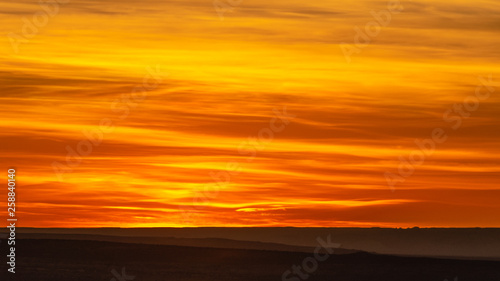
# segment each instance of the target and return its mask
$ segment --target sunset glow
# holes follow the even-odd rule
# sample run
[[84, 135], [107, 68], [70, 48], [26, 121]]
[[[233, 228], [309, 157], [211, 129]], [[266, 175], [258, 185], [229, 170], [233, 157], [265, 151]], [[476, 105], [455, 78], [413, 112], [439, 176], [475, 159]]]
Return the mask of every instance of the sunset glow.
[[[400, 1], [400, 12], [390, 14], [390, 22], [347, 60], [342, 47], [355, 45], [357, 27], [362, 28], [388, 7], [387, 1], [280, 1], [244, 0], [220, 19], [211, 1], [109, 1], [73, 0], [57, 5], [58, 11], [31, 37], [13, 47], [13, 33], [22, 36], [24, 23], [44, 8], [36, 1], [2, 2], [0, 22], [0, 100], [2, 105], [0, 141], [2, 169], [16, 168], [19, 227], [191, 227], [195, 226], [398, 227], [499, 227], [500, 210], [500, 48], [500, 1]], [[409, 156], [420, 149], [418, 143], [431, 138], [436, 127], [446, 134], [411, 174], [390, 188], [385, 176], [387, 172], [400, 176], [401, 157], [409, 161]], [[88, 149], [91, 143], [91, 152], [67, 158], [72, 153]]]

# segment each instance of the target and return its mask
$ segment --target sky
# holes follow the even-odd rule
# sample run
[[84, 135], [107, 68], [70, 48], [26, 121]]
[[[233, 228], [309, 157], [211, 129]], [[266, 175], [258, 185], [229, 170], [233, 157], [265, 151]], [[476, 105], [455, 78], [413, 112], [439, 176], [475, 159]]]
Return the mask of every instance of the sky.
[[[116, 1], [68, 0], [0, 2], [0, 101], [3, 107], [0, 117], [0, 168], [16, 170], [16, 211], [21, 227], [183, 227], [206, 226], [384, 227], [500, 227], [500, 131], [500, 67], [500, 3], [496, 1], [332, 1], [260, 0]], [[7, 190], [0, 197], [7, 202]]]

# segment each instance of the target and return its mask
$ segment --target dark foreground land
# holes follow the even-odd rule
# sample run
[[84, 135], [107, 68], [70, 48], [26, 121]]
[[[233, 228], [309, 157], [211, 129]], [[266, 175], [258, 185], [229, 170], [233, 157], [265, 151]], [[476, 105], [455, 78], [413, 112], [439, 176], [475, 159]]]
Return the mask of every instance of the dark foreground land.
[[[16, 244], [16, 274], [6, 274], [7, 270], [5, 261], [6, 241], [1, 242], [2, 253], [1, 280], [34, 281], [68, 281], [72, 280], [91, 281], [139, 281], [162, 280], [185, 281], [248, 281], [281, 281], [283, 273], [294, 265], [301, 265], [304, 259], [314, 254], [276, 251], [226, 249], [123, 243], [91, 241], [21, 239]], [[305, 280], [354, 281], [380, 280], [387, 281], [434, 281], [453, 280], [457, 276], [459, 281], [472, 280], [477, 281], [500, 280], [500, 261], [476, 261], [403, 257], [379, 255], [364, 253], [332, 255], [324, 261], [318, 263], [318, 269]], [[299, 281], [300, 277], [290, 275], [288, 280]], [[113, 275], [113, 269], [118, 273], [118, 277]], [[122, 276], [122, 269], [125, 269], [126, 276]]]

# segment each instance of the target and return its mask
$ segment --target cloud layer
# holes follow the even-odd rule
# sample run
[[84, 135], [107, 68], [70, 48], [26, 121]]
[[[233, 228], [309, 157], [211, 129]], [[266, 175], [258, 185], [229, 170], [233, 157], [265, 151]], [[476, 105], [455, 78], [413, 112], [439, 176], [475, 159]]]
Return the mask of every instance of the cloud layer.
[[[132, 226], [498, 226], [500, 192], [500, 99], [494, 82], [488, 86], [495, 89], [474, 111], [455, 110], [482, 82], [477, 78], [491, 75], [493, 81], [500, 81], [499, 50], [500, 5], [495, 1], [401, 1], [402, 13], [392, 14], [390, 23], [347, 63], [340, 44], [356, 44], [355, 26], [364, 29], [366, 24], [375, 20], [373, 15], [387, 9], [387, 1], [243, 1], [220, 21], [211, 1], [73, 1], [57, 5], [58, 11], [28, 37], [22, 31], [43, 7], [35, 1], [4, 3], [0, 19], [0, 101], [3, 109], [0, 117], [1, 166], [17, 168], [19, 216], [22, 218], [22, 226], [57, 227]], [[418, 148], [414, 140], [431, 139], [434, 128], [442, 128], [448, 136], [404, 182], [398, 183], [394, 193], [387, 184], [384, 172], [398, 173], [399, 157], [406, 158]], [[67, 165], [67, 146], [75, 150], [97, 130], [102, 119], [111, 120], [115, 130], [102, 133], [102, 142], [59, 178], [54, 171], [53, 162]], [[241, 151], [248, 138], [256, 138], [275, 116], [274, 108], [296, 116], [282, 131], [275, 132], [272, 142], [260, 147], [251, 161], [248, 150]], [[213, 180], [211, 174], [226, 171], [228, 163], [238, 163], [239, 173], [205, 201], [195, 200]], [[166, 77], [155, 88], [147, 89], [144, 99], [130, 99], [137, 86], [157, 64]], [[16, 53], [11, 45], [12, 32], [24, 38]], [[443, 120], [443, 116], [450, 109], [449, 117], [460, 117], [460, 127], [453, 129], [458, 119]]]

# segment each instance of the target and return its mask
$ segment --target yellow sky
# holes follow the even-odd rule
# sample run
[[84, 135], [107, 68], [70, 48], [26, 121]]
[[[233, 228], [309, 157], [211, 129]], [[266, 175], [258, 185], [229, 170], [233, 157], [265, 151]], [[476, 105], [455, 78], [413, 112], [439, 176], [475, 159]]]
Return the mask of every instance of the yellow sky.
[[[0, 100], [3, 107], [0, 120], [1, 167], [17, 169], [17, 206], [21, 226], [45, 227], [160, 226], [499, 226], [500, 205], [499, 94], [500, 78], [499, 58], [500, 4], [496, 1], [405, 1], [389, 4], [385, 1], [242, 1], [220, 15], [211, 1], [89, 1], [76, 0], [40, 4], [35, 1], [1, 2], [0, 37]], [[401, 162], [419, 149], [415, 142], [431, 138], [436, 127], [442, 129], [447, 140], [435, 144], [435, 150], [402, 181]], [[84, 149], [84, 142], [91, 145], [92, 151], [67, 163], [68, 150]], [[275, 128], [269, 124], [283, 108], [292, 119], [276, 119]], [[400, 180], [392, 189], [384, 176], [388, 171]], [[216, 188], [214, 175], [228, 180]], [[272, 142], [257, 141], [271, 131]], [[105, 132], [103, 122], [114, 127]], [[346, 58], [345, 48], [353, 52]]]

